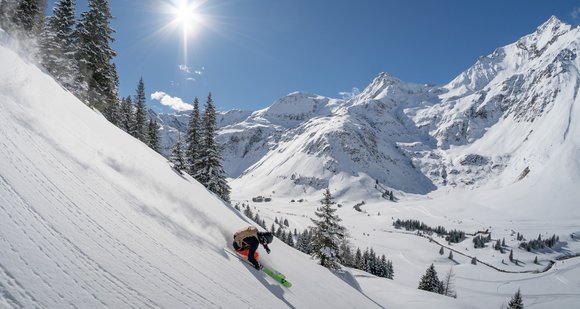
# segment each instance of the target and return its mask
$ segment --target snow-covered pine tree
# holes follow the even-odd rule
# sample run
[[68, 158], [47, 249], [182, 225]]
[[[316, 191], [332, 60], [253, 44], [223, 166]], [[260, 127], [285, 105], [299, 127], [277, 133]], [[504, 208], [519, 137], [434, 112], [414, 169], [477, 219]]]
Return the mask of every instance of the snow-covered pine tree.
[[210, 191], [216, 194], [225, 201], [229, 202], [230, 187], [226, 179], [225, 172], [222, 165], [221, 148], [215, 141], [216, 129], [216, 110], [210, 93], [207, 99], [203, 119], [203, 133], [200, 152], [200, 170], [196, 171], [194, 177], [206, 187]]
[[159, 125], [158, 125], [156, 120], [150, 118], [148, 122], [148, 144], [150, 148], [159, 153], [160, 153], [160, 144], [159, 129]]
[[180, 134], [178, 133], [177, 139], [176, 142], [173, 147], [170, 159], [174, 164], [174, 168], [180, 172], [185, 169], [185, 161], [183, 153], [183, 147]]
[[55, 5], [53, 11], [53, 15], [49, 17], [43, 29], [41, 37], [41, 46], [42, 64], [46, 69], [62, 86], [70, 91], [75, 95], [79, 95], [86, 87], [82, 82], [76, 58], [75, 59], [76, 50], [74, 34], [75, 20], [75, 0], [59, 0]]
[[122, 129], [126, 132], [134, 136], [134, 108], [132, 102], [132, 100], [130, 96], [129, 96], [121, 100], [121, 129]]
[[314, 228], [312, 242], [312, 255], [320, 260], [320, 265], [328, 268], [334, 270], [340, 269], [339, 258], [339, 246], [344, 236], [345, 229], [338, 223], [342, 220], [338, 216], [333, 213], [337, 210], [332, 208], [333, 203], [333, 198], [328, 187], [321, 202], [322, 206], [318, 208], [315, 214], [318, 219], [311, 219], [315, 226]]
[[501, 244], [499, 239], [498, 239], [494, 246], [494, 249], [499, 251], [501, 248]]
[[442, 245], [439, 251], [439, 254], [442, 255], [444, 254], [444, 248]]
[[361, 269], [362, 270], [364, 266], [363, 255], [360, 249], [361, 248], [357, 248], [357, 251], [356, 251], [353, 264], [354, 264], [353, 267], [357, 269]]
[[273, 234], [275, 234], [275, 226], [273, 222], [270, 229], [270, 232]]
[[387, 263], [387, 278], [389, 279], [393, 279], [394, 277], [394, 270], [393, 266], [392, 261], [388, 260]]
[[277, 238], [282, 239], [282, 235], [283, 231], [281, 226], [278, 226], [278, 228], [274, 234]]
[[388, 270], [387, 269], [387, 264], [386, 255], [385, 257], [384, 253], [378, 261], [378, 263], [377, 276], [382, 277], [387, 277]]
[[192, 175], [196, 175], [196, 172], [201, 169], [200, 162], [200, 154], [201, 132], [202, 129], [201, 126], [199, 108], [199, 102], [196, 96], [193, 103], [193, 109], [190, 115], [190, 119], [188, 127], [186, 156], [187, 158], [188, 172]]
[[339, 249], [339, 255], [341, 264], [348, 267], [353, 267], [354, 259], [350, 246], [346, 238], [344, 238], [341, 243]]
[[286, 243], [290, 246], [294, 247], [295, 243], [294, 242], [293, 236], [291, 232], [288, 232], [287, 235]]
[[147, 120], [146, 116], [147, 112], [146, 107], [145, 88], [143, 78], [141, 77], [138, 83], [135, 98], [135, 124], [134, 136], [146, 144], [148, 136], [147, 131]]
[[448, 258], [452, 260], [453, 260], [453, 251], [450, 250]]
[[443, 291], [440, 293], [447, 296], [456, 298], [457, 294], [455, 290], [455, 276], [453, 271], [453, 267], [451, 267], [447, 273], [442, 281], [443, 287]]
[[113, 34], [115, 31], [110, 27], [110, 22], [113, 18], [109, 5], [108, 0], [88, 0], [89, 10], [82, 13], [76, 28], [75, 36], [77, 49], [76, 57], [78, 62], [80, 72], [87, 86], [86, 92], [79, 97], [90, 106], [102, 111], [107, 107], [115, 103], [117, 99], [118, 87], [118, 76], [116, 71], [116, 67], [112, 60], [116, 53], [109, 44], [114, 41]]
[[510, 252], [509, 257], [510, 261], [513, 262], [514, 261], [513, 254], [513, 248]]
[[435, 268], [433, 264], [431, 264], [431, 265], [427, 270], [425, 274], [422, 277], [420, 281], [418, 289], [437, 293], [441, 293], [441, 282], [438, 277]]
[[16, 28], [19, 35], [23, 35], [27, 38], [36, 38], [44, 23], [44, 13], [46, 5], [46, 1], [32, 0], [19, 0], [11, 10], [12, 14], [11, 18], [13, 26]]
[[117, 98], [114, 103], [108, 106], [103, 110], [103, 114], [107, 120], [116, 126], [120, 128], [122, 127], [122, 118], [121, 107], [121, 103], [120, 103]]
[[377, 272], [377, 263], [376, 254], [373, 248], [371, 247], [369, 251], [369, 258], [366, 271], [372, 274], [376, 274]]
[[520, 290], [519, 288], [518, 290], [511, 299], [508, 304], [508, 309], [523, 309], [524, 307], [523, 301]]
[[4, 29], [5, 31], [9, 31], [12, 26], [12, 18], [14, 10], [16, 3], [12, 1], [0, 1], [0, 28]]

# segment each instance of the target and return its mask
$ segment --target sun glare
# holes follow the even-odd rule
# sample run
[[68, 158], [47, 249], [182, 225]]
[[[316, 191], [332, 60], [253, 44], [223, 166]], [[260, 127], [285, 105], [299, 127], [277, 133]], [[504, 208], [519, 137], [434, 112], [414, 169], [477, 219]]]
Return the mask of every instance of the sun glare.
[[182, 27], [183, 33], [184, 36], [188, 36], [191, 31], [195, 30], [195, 25], [199, 23], [199, 17], [196, 11], [196, 7], [194, 3], [190, 3], [186, 0], [181, 0], [177, 5], [173, 7], [174, 21], [177, 24]]
[[184, 56], [185, 59], [187, 57], [188, 39], [203, 27], [204, 23], [203, 17], [198, 10], [205, 0], [172, 0], [170, 5], [168, 7], [169, 11], [168, 12], [173, 16], [171, 24], [181, 32]]

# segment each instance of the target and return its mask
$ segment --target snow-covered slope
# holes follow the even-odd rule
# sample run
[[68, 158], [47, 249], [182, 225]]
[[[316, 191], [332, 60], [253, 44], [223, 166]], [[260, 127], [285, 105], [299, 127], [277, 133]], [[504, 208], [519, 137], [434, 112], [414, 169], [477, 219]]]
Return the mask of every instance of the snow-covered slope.
[[89, 308], [278, 308], [283, 307], [306, 308], [351, 308], [394, 307], [403, 300], [379, 295], [385, 292], [403, 296], [416, 307], [433, 307], [448, 308], [462, 305], [454, 300], [404, 287], [382, 278], [372, 284], [385, 290], [367, 289], [348, 273], [342, 274], [349, 280], [342, 280], [304, 255], [276, 241], [271, 245], [272, 253], [263, 257], [263, 263], [286, 273], [294, 285], [290, 290], [283, 288], [225, 251], [235, 230], [248, 224], [236, 211], [222, 202], [189, 177], [178, 174], [167, 164], [166, 159], [115, 127], [64, 90], [52, 79], [8, 48], [4, 39], [0, 46], [0, 192], [0, 308], [53, 308], [66, 307]]
[[[346, 101], [299, 93], [290, 94], [239, 123], [224, 127], [220, 133], [220, 140], [225, 146], [225, 168], [233, 179], [232, 188], [259, 194], [269, 194], [273, 191], [286, 196], [317, 192], [328, 186], [335, 189], [338, 197], [349, 196], [351, 200], [371, 196], [380, 197], [383, 190], [374, 187], [393, 189], [400, 195], [406, 193], [424, 194], [445, 186], [474, 188], [488, 185], [507, 189], [519, 179], [539, 177], [552, 170], [561, 170], [560, 180], [541, 180], [545, 189], [537, 194], [547, 196], [552, 183], [565, 185], [575, 192], [579, 172], [576, 164], [578, 156], [577, 108], [580, 60], [577, 56], [580, 48], [580, 27], [574, 28], [552, 17], [534, 32], [509, 45], [497, 49], [490, 55], [481, 58], [470, 68], [446, 85], [434, 86], [407, 83], [383, 72], [361, 93]], [[521, 186], [525, 187], [535, 180], [525, 180]]]
[[[580, 115], [578, 90], [580, 86], [580, 62], [577, 55], [580, 50], [580, 27], [573, 28], [552, 17], [533, 33], [480, 59], [475, 65], [443, 88], [446, 92], [441, 95], [442, 103], [407, 111], [409, 116], [438, 141], [439, 150], [419, 154], [414, 161], [427, 174], [441, 176], [436, 182], [454, 185], [487, 186], [500, 189], [487, 198], [498, 207], [510, 206], [515, 212], [525, 209], [537, 215], [538, 211], [549, 212], [553, 188], [567, 188], [568, 194], [562, 198], [559, 208], [562, 213], [577, 212], [574, 201], [578, 199], [580, 171], [578, 164], [580, 156], [580, 129], [577, 125]], [[441, 156], [439, 163], [429, 158], [434, 152]], [[438, 171], [445, 170], [445, 180]]]

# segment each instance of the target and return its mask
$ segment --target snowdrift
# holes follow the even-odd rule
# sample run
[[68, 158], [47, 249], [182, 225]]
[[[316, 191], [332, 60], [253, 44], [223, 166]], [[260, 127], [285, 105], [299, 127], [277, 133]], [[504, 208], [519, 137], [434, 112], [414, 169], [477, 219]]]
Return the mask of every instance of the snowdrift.
[[358, 284], [355, 276], [344, 272], [345, 281], [318, 265], [308, 257], [276, 241], [271, 245], [272, 253], [263, 257], [264, 263], [286, 274], [293, 284], [292, 289], [285, 289], [224, 251], [234, 231], [250, 223], [188, 176], [176, 173], [163, 157], [107, 122], [103, 117], [83, 104], [35, 66], [7, 47], [0, 47], [0, 186], [0, 307], [17, 308], [95, 307], [132, 308], [247, 308], [251, 307], [266, 308], [293, 307], [298, 308], [360, 308], [389, 306], [402, 303], [396, 295], [404, 295], [417, 307], [454, 307], [456, 301], [437, 295], [400, 287], [394, 282], [378, 278], [372, 286], [385, 288], [373, 294], [387, 293], [374, 300]]

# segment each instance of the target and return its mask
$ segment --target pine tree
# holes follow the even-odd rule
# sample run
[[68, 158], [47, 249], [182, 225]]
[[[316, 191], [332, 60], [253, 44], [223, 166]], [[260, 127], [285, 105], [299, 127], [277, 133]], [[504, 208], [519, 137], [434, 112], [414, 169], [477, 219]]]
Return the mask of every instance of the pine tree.
[[441, 293], [441, 282], [438, 277], [435, 269], [433, 264], [431, 264], [431, 266], [427, 269], [426, 273], [422, 276], [418, 289], [437, 293]]
[[501, 244], [499, 239], [498, 239], [494, 247], [494, 249], [499, 251], [501, 248]]
[[116, 101], [112, 104], [108, 106], [103, 110], [103, 114], [107, 120], [116, 126], [120, 128], [122, 127], [122, 120], [121, 105], [119, 101], [115, 100]]
[[275, 227], [274, 223], [273, 223], [270, 229], [270, 232], [273, 234], [275, 234]]
[[160, 153], [160, 145], [159, 130], [159, 126], [156, 121], [156, 120], [150, 118], [148, 122], [148, 144], [150, 148], [159, 153]]
[[82, 13], [75, 32], [77, 51], [76, 57], [79, 65], [79, 69], [84, 82], [87, 86], [86, 93], [81, 95], [81, 99], [85, 101], [88, 105], [102, 111], [107, 107], [115, 103], [117, 98], [118, 88], [118, 77], [115, 64], [111, 60], [116, 56], [116, 52], [111, 48], [110, 43], [114, 41], [113, 34], [115, 32], [110, 26], [110, 22], [113, 18], [109, 5], [108, 0], [88, 0], [89, 11]]
[[510, 261], [513, 262], [514, 261], [513, 256], [513, 248], [510, 252], [509, 257]]
[[134, 136], [145, 143], [149, 142], [147, 141], [148, 133], [147, 135], [146, 103], [144, 83], [143, 78], [140, 78], [137, 88], [136, 92], [135, 101], [135, 111]]
[[354, 268], [362, 270], [364, 266], [363, 255], [360, 249], [361, 248], [357, 248], [354, 259]]
[[17, 34], [23, 35], [27, 38], [35, 38], [41, 29], [44, 22], [44, 11], [46, 3], [45, 1], [31, 0], [21, 0], [13, 7], [12, 24], [17, 30]]
[[518, 290], [511, 299], [508, 304], [508, 309], [523, 309], [524, 307], [523, 301], [520, 290], [518, 288]]
[[287, 239], [286, 243], [290, 246], [294, 247], [295, 244], [294, 241], [292, 234], [292, 233], [289, 232], [287, 235]]
[[48, 20], [43, 28], [41, 39], [42, 64], [51, 75], [64, 87], [76, 95], [81, 94], [86, 88], [80, 75], [78, 63], [75, 57], [76, 51], [74, 32], [75, 22], [75, 0], [59, 0], [55, 5], [52, 16], [48, 18]]
[[457, 294], [455, 290], [455, 279], [454, 281], [455, 276], [453, 272], [453, 268], [451, 267], [445, 276], [442, 282], [443, 284], [443, 291], [440, 293], [447, 296], [456, 298]]
[[227, 182], [224, 169], [221, 162], [222, 160], [220, 146], [215, 142], [216, 128], [216, 112], [210, 92], [208, 96], [205, 108], [203, 120], [203, 128], [202, 145], [200, 153], [200, 162], [201, 166], [200, 170], [196, 171], [194, 177], [206, 187], [210, 191], [215, 193], [225, 201], [229, 202], [230, 187]]
[[393, 279], [394, 277], [394, 270], [393, 265], [391, 260], [387, 261], [387, 278], [389, 279]]
[[126, 97], [128, 98], [122, 99], [121, 104], [121, 129], [135, 137], [134, 124], [134, 108], [132, 102], [131, 96]]
[[473, 257], [471, 261], [471, 264], [476, 265], [477, 265], [477, 261], [476, 257]]
[[200, 116], [199, 109], [199, 102], [196, 96], [193, 103], [193, 109], [190, 115], [190, 119], [188, 127], [187, 143], [187, 147], [186, 154], [187, 158], [188, 170], [191, 175], [196, 175], [197, 170], [201, 170], [200, 159], [201, 128]]
[[344, 238], [340, 245], [339, 250], [339, 255], [341, 264], [348, 267], [352, 267], [354, 262], [354, 258], [347, 240], [345, 239]]
[[287, 243], [287, 238], [286, 231], [282, 230], [281, 233], [278, 238], [284, 242], [285, 243]]
[[179, 171], [180, 171], [184, 170], [185, 166], [185, 162], [183, 154], [183, 147], [180, 134], [178, 132], [178, 135], [177, 140], [172, 149], [172, 153], [170, 159], [174, 164], [174, 168]]
[[383, 254], [380, 259], [379, 262], [380, 267], [379, 268], [377, 275], [377, 276], [382, 277], [388, 277], [388, 273], [386, 256]]
[[442, 245], [439, 251], [439, 254], [442, 255], [444, 254], [444, 248]]
[[450, 249], [448, 258], [452, 260], [453, 260], [453, 250], [452, 252]]
[[339, 260], [339, 246], [344, 236], [344, 228], [338, 223], [342, 220], [338, 216], [333, 213], [337, 210], [332, 208], [333, 202], [333, 198], [328, 187], [324, 193], [324, 197], [321, 202], [322, 206], [318, 208], [315, 214], [319, 220], [311, 219], [315, 226], [312, 243], [313, 249], [313, 256], [319, 259], [321, 265], [330, 269], [335, 270], [340, 269]]

